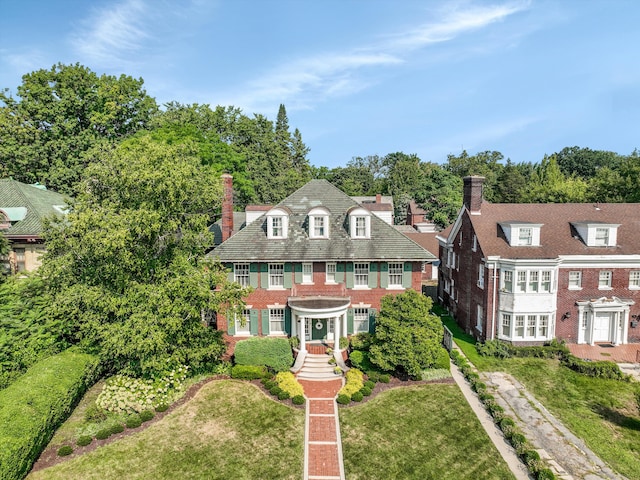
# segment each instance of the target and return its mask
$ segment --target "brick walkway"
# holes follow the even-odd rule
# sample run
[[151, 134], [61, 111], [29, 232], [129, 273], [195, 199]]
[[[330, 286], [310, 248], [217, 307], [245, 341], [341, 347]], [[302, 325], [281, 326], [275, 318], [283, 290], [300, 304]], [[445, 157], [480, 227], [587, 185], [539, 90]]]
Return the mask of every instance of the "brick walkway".
[[610, 344], [597, 344], [593, 346], [586, 344], [566, 344], [573, 355], [579, 358], [593, 360], [608, 360], [620, 363], [640, 363], [640, 344], [628, 344], [613, 346]]
[[299, 380], [304, 389], [307, 401], [305, 431], [304, 480], [344, 480], [344, 470], [342, 458], [342, 450], [337, 409], [335, 398], [338, 391], [342, 386], [342, 379], [323, 381]]

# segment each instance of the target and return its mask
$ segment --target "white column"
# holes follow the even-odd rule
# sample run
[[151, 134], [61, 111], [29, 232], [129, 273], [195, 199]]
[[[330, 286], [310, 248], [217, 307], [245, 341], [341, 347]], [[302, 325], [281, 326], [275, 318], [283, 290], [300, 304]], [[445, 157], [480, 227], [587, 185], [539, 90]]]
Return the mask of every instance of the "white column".
[[306, 352], [305, 340], [306, 334], [305, 335], [306, 322], [306, 318], [304, 317], [300, 317], [300, 351]]
[[291, 337], [293, 337], [297, 335], [297, 323], [299, 319], [297, 315], [292, 312], [293, 320], [292, 318], [291, 327]]
[[341, 324], [340, 317], [339, 315], [335, 317], [334, 322], [334, 348], [335, 352], [340, 350], [339, 344], [340, 334], [340, 326]]

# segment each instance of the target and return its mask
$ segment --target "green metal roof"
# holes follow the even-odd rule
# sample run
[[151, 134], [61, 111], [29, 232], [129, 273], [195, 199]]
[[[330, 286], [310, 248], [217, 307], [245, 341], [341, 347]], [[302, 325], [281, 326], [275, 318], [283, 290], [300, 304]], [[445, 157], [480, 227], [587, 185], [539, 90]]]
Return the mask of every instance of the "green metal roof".
[[0, 179], [0, 210], [4, 211], [11, 222], [11, 226], [3, 232], [7, 237], [40, 237], [43, 228], [42, 221], [45, 217], [53, 215], [60, 215], [62, 210], [67, 206], [63, 195], [42, 188], [42, 187], [25, 184], [11, 179]]
[[[421, 261], [435, 259], [435, 256], [373, 214], [371, 216], [371, 237], [367, 239], [352, 239], [349, 232], [347, 210], [360, 205], [326, 180], [312, 180], [274, 207], [286, 208], [291, 212], [289, 218], [288, 239], [267, 239], [266, 216], [261, 217], [236, 233], [209, 253], [208, 256], [219, 257], [222, 262], [248, 261], [292, 261], [409, 260]], [[308, 234], [308, 212], [315, 207], [325, 207], [329, 213], [329, 239], [311, 239]]]

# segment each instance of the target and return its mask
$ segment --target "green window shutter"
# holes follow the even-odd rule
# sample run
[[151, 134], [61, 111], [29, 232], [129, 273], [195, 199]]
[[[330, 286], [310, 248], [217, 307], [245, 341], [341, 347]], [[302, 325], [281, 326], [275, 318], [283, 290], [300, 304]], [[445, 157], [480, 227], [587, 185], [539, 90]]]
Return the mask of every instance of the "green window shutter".
[[251, 335], [258, 335], [258, 327], [259, 317], [258, 313], [259, 313], [257, 309], [251, 309], [250, 312], [250, 331]]
[[284, 288], [291, 288], [292, 286], [292, 278], [291, 274], [292, 270], [292, 263], [288, 262], [284, 263], [284, 281], [283, 279]]
[[346, 274], [346, 287], [349, 288], [353, 288], [354, 286], [354, 266], [353, 262], [347, 262], [345, 266]]
[[291, 326], [291, 309], [287, 307], [286, 309], [285, 307], [285, 332], [290, 336], [292, 331]]
[[269, 286], [268, 277], [268, 264], [266, 263], [260, 263], [259, 265], [260, 277], [260, 287], [266, 290]]
[[380, 265], [380, 287], [383, 288], [388, 288], [388, 282], [389, 278], [388, 275], [388, 271], [389, 267], [387, 262], [381, 262]]
[[369, 266], [368, 285], [369, 288], [377, 288], [378, 284], [378, 263], [376, 262], [370, 262]]
[[295, 263], [294, 266], [294, 281], [297, 285], [298, 284], [302, 283], [302, 263]]
[[226, 264], [225, 267], [231, 270], [228, 273], [227, 278], [229, 282], [233, 282], [234, 280], [234, 265], [232, 264]]
[[354, 310], [353, 308], [349, 308], [348, 310], [347, 308], [347, 334], [353, 334], [354, 332]]
[[412, 262], [405, 262], [404, 264], [403, 275], [403, 287], [406, 288], [411, 288], [412, 284]]
[[228, 335], [235, 335], [235, 317], [230, 311], [229, 313], [228, 323], [228, 327], [227, 331]]
[[339, 262], [337, 263], [336, 264], [336, 275], [335, 277], [336, 283], [344, 283], [345, 281], [345, 264], [343, 263]]
[[259, 269], [258, 271], [259, 264], [257, 263], [251, 263], [250, 266], [250, 286], [254, 288], [258, 288], [259, 283], [258, 282]]
[[374, 334], [375, 332], [376, 309], [370, 308], [369, 311], [369, 333]]
[[269, 335], [269, 310], [267, 309], [263, 309], [261, 310], [262, 330], [262, 335], [267, 336], [265, 335]]

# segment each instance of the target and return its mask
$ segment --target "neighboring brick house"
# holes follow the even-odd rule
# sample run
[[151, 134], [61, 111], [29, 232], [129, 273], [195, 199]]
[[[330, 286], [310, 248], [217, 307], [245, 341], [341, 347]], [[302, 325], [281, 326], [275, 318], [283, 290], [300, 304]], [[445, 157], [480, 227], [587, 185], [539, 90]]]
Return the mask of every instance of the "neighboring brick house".
[[15, 273], [34, 271], [40, 264], [40, 256], [46, 251], [42, 235], [44, 217], [63, 214], [66, 208], [66, 204], [63, 195], [47, 190], [43, 185], [29, 185], [10, 179], [0, 179], [0, 232], [8, 239], [11, 251], [2, 260], [6, 273]]
[[298, 336], [301, 351], [306, 351], [307, 342], [332, 343], [340, 337], [360, 332], [373, 331], [376, 313], [379, 309], [382, 296], [401, 292], [410, 288], [420, 291], [422, 263], [436, 260], [435, 256], [399, 232], [375, 214], [380, 208], [366, 208], [325, 180], [312, 180], [280, 203], [265, 210], [249, 207], [242, 227], [235, 233], [232, 225], [240, 219], [232, 212], [231, 176], [225, 175], [225, 201], [218, 235], [222, 241], [208, 255], [219, 258], [230, 270], [230, 279], [255, 289], [247, 298], [243, 322], [236, 318], [227, 319], [218, 315], [218, 328], [226, 330], [231, 345], [238, 339], [253, 335]]
[[497, 338], [520, 344], [537, 344], [556, 338], [572, 343], [608, 343], [616, 345], [640, 341], [640, 204], [494, 204], [483, 201], [482, 194], [483, 177], [465, 177], [464, 182], [464, 197], [463, 206], [454, 225], [439, 236], [441, 261], [438, 295], [463, 329], [481, 340]]

